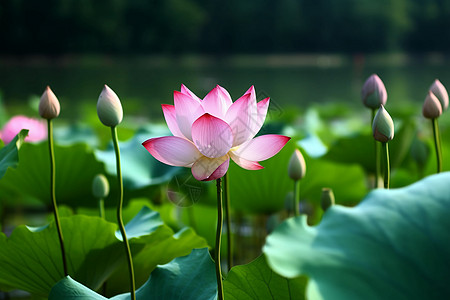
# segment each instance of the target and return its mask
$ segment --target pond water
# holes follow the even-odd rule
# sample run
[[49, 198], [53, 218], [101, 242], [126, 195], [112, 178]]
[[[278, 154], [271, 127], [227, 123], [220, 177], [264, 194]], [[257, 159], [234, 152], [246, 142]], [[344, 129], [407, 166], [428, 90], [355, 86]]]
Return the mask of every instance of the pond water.
[[62, 57], [54, 59], [39, 57], [30, 57], [25, 59], [11, 58], [0, 58], [0, 90], [7, 108], [15, 112], [14, 107], [19, 107], [28, 102], [31, 96], [39, 96], [49, 84], [60, 100], [63, 109], [60, 117], [74, 119], [83, 111], [79, 107], [92, 104], [93, 110], [103, 85], [108, 84], [119, 96], [123, 104], [125, 113], [152, 119], [162, 118], [160, 103], [173, 103], [172, 92], [179, 89], [182, 82], [201, 98], [217, 84], [223, 85], [235, 100], [253, 84], [257, 90], [258, 98], [271, 97], [271, 105], [283, 108], [294, 106], [303, 108], [312, 103], [341, 102], [354, 103], [356, 109], [360, 107], [360, 89], [365, 79], [372, 73], [377, 73], [385, 83], [388, 93], [388, 104], [401, 103], [407, 101], [422, 102], [431, 83], [437, 78], [450, 87], [450, 60], [441, 55], [432, 55], [417, 57], [397, 54], [395, 55], [350, 56], [330, 55], [296, 55], [236, 56], [224, 58], [190, 56], [178, 57], [132, 57], [128, 58], [100, 57]]

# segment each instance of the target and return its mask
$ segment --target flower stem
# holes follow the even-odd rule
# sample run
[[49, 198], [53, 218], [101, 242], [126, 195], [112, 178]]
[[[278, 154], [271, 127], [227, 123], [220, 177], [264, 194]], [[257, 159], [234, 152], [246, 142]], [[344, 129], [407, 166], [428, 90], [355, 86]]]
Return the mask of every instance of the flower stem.
[[299, 216], [300, 214], [300, 202], [299, 204], [300, 198], [300, 192], [299, 194], [300, 186], [300, 182], [299, 180], [295, 180], [294, 183], [294, 202], [293, 200], [294, 208], [294, 214], [295, 216]]
[[389, 189], [390, 177], [390, 170], [389, 151], [388, 144], [387, 142], [383, 142], [382, 144], [383, 152], [384, 150], [385, 159], [384, 186], [385, 189]]
[[226, 217], [227, 239], [227, 259], [228, 271], [230, 270], [233, 264], [232, 240], [231, 233], [232, 235], [231, 228], [231, 217], [230, 206], [229, 187], [228, 172], [227, 172], [224, 177], [224, 187], [225, 208]]
[[100, 218], [105, 219], [105, 215], [104, 200], [105, 199], [101, 198], [99, 200], [99, 214]]
[[442, 170], [442, 158], [441, 147], [440, 136], [439, 132], [438, 119], [436, 118], [434, 118], [430, 121], [432, 121], [432, 126], [433, 130], [435, 147], [437, 164], [437, 173], [440, 173]]
[[50, 181], [51, 199], [53, 208], [54, 216], [58, 234], [60, 245], [62, 256], [64, 275], [68, 276], [67, 266], [65, 253], [64, 242], [60, 221], [59, 216], [58, 209], [56, 201], [55, 184], [55, 180], [56, 176], [55, 171], [55, 159], [53, 141], [53, 126], [52, 119], [47, 119], [48, 129], [48, 140], [50, 159]]
[[218, 291], [218, 300], [223, 300], [224, 298], [223, 291], [223, 287], [221, 271], [220, 260], [220, 256], [221, 238], [223, 218], [222, 207], [222, 183], [221, 178], [216, 179], [217, 191], [217, 209], [218, 213], [217, 226], [216, 234], [215, 249], [215, 259], [216, 275]]
[[[381, 170], [380, 166], [381, 162], [381, 160], [380, 155], [381, 157], [380, 149], [379, 145], [375, 139], [374, 138], [375, 157], [375, 165], [376, 163], [375, 170], [375, 181], [374, 186], [375, 188], [379, 188], [379, 181]], [[372, 118], [371, 125], [376, 115], [376, 109], [372, 109]]]
[[130, 279], [131, 297], [132, 300], [136, 300], [135, 289], [135, 282], [133, 266], [132, 258], [130, 248], [126, 234], [125, 229], [123, 222], [122, 216], [123, 196], [123, 185], [121, 168], [120, 159], [120, 151], [119, 147], [118, 142], [117, 130], [115, 126], [111, 127], [112, 138], [114, 146], [116, 157], [116, 164], [118, 181], [119, 189], [119, 202], [117, 208], [117, 218], [119, 227], [122, 237], [126, 253], [129, 270]]

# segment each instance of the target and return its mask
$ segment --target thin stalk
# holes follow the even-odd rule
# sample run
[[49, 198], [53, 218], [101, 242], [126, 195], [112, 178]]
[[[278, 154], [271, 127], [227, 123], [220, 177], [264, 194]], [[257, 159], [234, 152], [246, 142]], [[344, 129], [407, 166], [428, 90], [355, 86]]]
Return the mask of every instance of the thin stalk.
[[105, 219], [105, 215], [104, 200], [105, 199], [101, 198], [99, 200], [99, 214], [100, 218]]
[[293, 201], [294, 205], [294, 214], [295, 216], [299, 216], [300, 214], [300, 191], [299, 193], [300, 187], [300, 182], [301, 181], [298, 180], [294, 181], [294, 197]]
[[[104, 198], [99, 198], [98, 205], [99, 203], [99, 214], [100, 218], [105, 219], [105, 213], [104, 202]], [[105, 281], [102, 285], [102, 295], [105, 296], [106, 296], [107, 286], [106, 288], [107, 282]]]
[[130, 278], [131, 298], [132, 300], [136, 300], [135, 289], [135, 282], [133, 266], [132, 258], [129, 244], [128, 242], [122, 217], [123, 195], [123, 184], [121, 168], [120, 157], [120, 151], [119, 147], [118, 142], [117, 130], [115, 126], [111, 127], [112, 138], [114, 146], [116, 157], [116, 162], [117, 174], [119, 190], [119, 202], [117, 208], [117, 218], [120, 232], [121, 232], [127, 258], [128, 265]]
[[437, 164], [437, 173], [440, 173], [442, 170], [442, 159], [441, 144], [439, 131], [438, 120], [437, 118], [434, 118], [430, 121], [432, 121], [432, 126], [433, 130], [435, 147]]
[[67, 266], [66, 259], [63, 236], [60, 221], [57, 204], [56, 202], [55, 183], [56, 174], [55, 173], [55, 159], [53, 141], [53, 126], [52, 119], [47, 119], [48, 129], [48, 140], [50, 160], [50, 180], [51, 200], [53, 208], [55, 222], [57, 229], [60, 245], [62, 256], [64, 275], [68, 276]]
[[[376, 166], [375, 171], [375, 181], [374, 186], [375, 188], [379, 188], [379, 180], [381, 172], [381, 167], [380, 169], [381, 162], [381, 158], [380, 147], [376, 140], [374, 138], [375, 157], [375, 162]], [[372, 118], [371, 125], [376, 115], [376, 109], [372, 109]]]
[[383, 141], [382, 146], [385, 157], [384, 183], [384, 187], [385, 189], [389, 189], [390, 177], [390, 169], [389, 152], [388, 143]]
[[215, 261], [216, 275], [218, 291], [218, 300], [224, 300], [223, 287], [221, 270], [220, 261], [220, 257], [221, 237], [222, 231], [223, 215], [222, 208], [223, 204], [222, 195], [222, 183], [221, 178], [216, 179], [217, 193], [217, 208], [218, 214], [216, 234], [215, 249]]
[[231, 213], [230, 204], [229, 187], [228, 172], [227, 172], [224, 177], [224, 182], [223, 180], [224, 187], [225, 209], [226, 217], [227, 239], [227, 261], [228, 271], [230, 270], [233, 264], [233, 255], [232, 240], [231, 233], [232, 235], [231, 226]]

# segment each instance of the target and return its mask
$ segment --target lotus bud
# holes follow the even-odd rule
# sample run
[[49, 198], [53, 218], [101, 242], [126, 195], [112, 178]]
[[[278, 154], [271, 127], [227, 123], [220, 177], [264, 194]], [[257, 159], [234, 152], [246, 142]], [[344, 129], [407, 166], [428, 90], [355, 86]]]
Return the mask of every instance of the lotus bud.
[[106, 126], [113, 127], [121, 123], [123, 116], [123, 112], [121, 103], [118, 97], [112, 89], [105, 85], [98, 99], [97, 106], [97, 113], [101, 122]]
[[107, 197], [109, 193], [109, 183], [106, 177], [102, 174], [99, 174], [94, 177], [92, 185], [92, 191], [94, 196], [99, 199], [102, 199]]
[[47, 119], [52, 119], [58, 117], [60, 112], [60, 104], [57, 98], [48, 85], [45, 90], [40, 99], [39, 108], [39, 113], [42, 118]]
[[330, 207], [335, 204], [335, 199], [334, 194], [332, 189], [328, 188], [324, 188], [322, 189], [321, 202], [321, 206], [323, 210], [324, 211], [325, 211]]
[[435, 95], [441, 104], [442, 108], [442, 110], [446, 110], [448, 107], [449, 103], [449, 99], [448, 94], [445, 87], [443, 85], [438, 79], [436, 79], [431, 86], [429, 90], [430, 91]]
[[430, 119], [434, 119], [439, 117], [442, 113], [442, 107], [441, 103], [435, 95], [430, 91], [429, 90], [428, 94], [425, 99], [423, 106], [422, 112], [424, 117]]
[[363, 86], [361, 93], [361, 97], [364, 105], [369, 108], [376, 109], [380, 107], [380, 105], [385, 105], [387, 100], [387, 94], [386, 89], [382, 81], [376, 74], [372, 74], [366, 81]]
[[382, 104], [374, 118], [372, 126], [373, 131], [373, 135], [376, 140], [384, 143], [389, 141], [393, 139], [394, 135], [394, 124], [392, 118], [386, 110]]
[[288, 169], [288, 173], [289, 177], [295, 181], [297, 181], [303, 178], [305, 174], [306, 170], [306, 164], [304, 158], [301, 153], [297, 148], [294, 153], [292, 155], [289, 162]]

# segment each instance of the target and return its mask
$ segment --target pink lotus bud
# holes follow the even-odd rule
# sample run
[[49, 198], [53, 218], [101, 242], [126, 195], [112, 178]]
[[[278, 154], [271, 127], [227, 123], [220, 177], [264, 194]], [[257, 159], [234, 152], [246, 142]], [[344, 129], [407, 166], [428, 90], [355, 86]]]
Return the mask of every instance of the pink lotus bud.
[[446, 110], [448, 107], [449, 103], [449, 99], [448, 94], [445, 88], [441, 82], [437, 79], [436, 79], [431, 86], [429, 90], [430, 91], [436, 96], [440, 103], [442, 107], [442, 110]]
[[439, 117], [442, 113], [442, 107], [441, 103], [435, 95], [430, 90], [427, 95], [424, 102], [422, 112], [424, 117], [430, 119], [434, 119]]
[[386, 110], [382, 104], [374, 118], [372, 126], [373, 131], [373, 135], [376, 140], [382, 142], [387, 142], [393, 139], [394, 135], [394, 124], [392, 118]]
[[42, 118], [47, 119], [52, 119], [58, 117], [60, 112], [60, 104], [57, 98], [48, 85], [41, 97], [39, 105], [39, 113]]
[[380, 105], [385, 105], [387, 98], [387, 94], [386, 89], [382, 81], [376, 74], [372, 74], [366, 81], [363, 86], [361, 93], [361, 97], [364, 105], [369, 108], [376, 109], [380, 107]]
[[304, 158], [301, 153], [297, 148], [294, 153], [292, 155], [289, 162], [288, 169], [288, 174], [290, 178], [296, 181], [301, 179], [304, 177], [306, 170], [306, 164]]
[[97, 106], [97, 111], [100, 121], [106, 126], [113, 127], [121, 123], [123, 116], [123, 112], [121, 103], [118, 97], [114, 91], [106, 85], [105, 85], [98, 99]]

